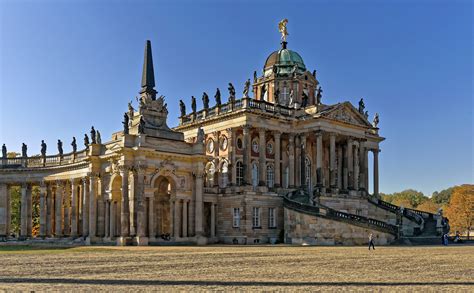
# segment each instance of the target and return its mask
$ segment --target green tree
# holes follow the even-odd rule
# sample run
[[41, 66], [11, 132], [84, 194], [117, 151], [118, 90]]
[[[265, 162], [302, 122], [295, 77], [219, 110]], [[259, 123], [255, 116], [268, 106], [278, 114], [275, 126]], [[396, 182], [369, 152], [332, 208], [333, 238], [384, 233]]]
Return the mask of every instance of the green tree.
[[431, 198], [434, 203], [441, 205], [447, 205], [449, 202], [451, 195], [453, 191], [456, 186], [455, 186], [443, 190], [439, 192], [436, 191], [433, 193]]

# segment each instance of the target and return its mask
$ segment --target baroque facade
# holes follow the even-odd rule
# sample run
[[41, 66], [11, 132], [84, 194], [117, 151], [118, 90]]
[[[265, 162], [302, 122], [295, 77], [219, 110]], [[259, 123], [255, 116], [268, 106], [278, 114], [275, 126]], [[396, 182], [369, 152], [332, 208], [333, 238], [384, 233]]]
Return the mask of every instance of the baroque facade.
[[[92, 244], [115, 242], [120, 245], [150, 245], [164, 243], [232, 243], [236, 244], [265, 243], [364, 244], [369, 233], [375, 234], [380, 244], [390, 243], [398, 239], [438, 233], [445, 229], [442, 216], [398, 207], [382, 201], [379, 196], [378, 157], [383, 139], [378, 133], [378, 114], [370, 124], [362, 98], [357, 109], [349, 102], [328, 105], [322, 102], [322, 89], [317, 79], [316, 71], [310, 72], [297, 52], [287, 49], [286, 34], [280, 49], [270, 54], [265, 62], [261, 77], [254, 73], [253, 83], [248, 79], [242, 98], [237, 97], [233, 85], [229, 84], [228, 102], [222, 102], [220, 90], [215, 94], [215, 106], [209, 106], [209, 96], [203, 93], [203, 110], [197, 110], [194, 96], [189, 114], [182, 100], [178, 127], [171, 129], [167, 126], [168, 109], [163, 96], [157, 96], [150, 40], [146, 44], [139, 104], [136, 111], [129, 103], [129, 111], [124, 114], [122, 130], [112, 134], [111, 139], [103, 144], [95, 129], [85, 139], [85, 149], [77, 151], [75, 139], [72, 152], [63, 154], [61, 141], [58, 155], [46, 155], [46, 146], [40, 155], [28, 157], [25, 146], [21, 156], [8, 158], [4, 147], [0, 170], [0, 238], [9, 241], [18, 240], [65, 239]], [[19, 235], [14, 235], [11, 230], [11, 188], [18, 185], [21, 190], [21, 221]], [[39, 232], [35, 237], [32, 230], [32, 189], [39, 186]], [[369, 166], [369, 155], [373, 155], [373, 166]], [[373, 185], [373, 193], [369, 194], [369, 184]]]

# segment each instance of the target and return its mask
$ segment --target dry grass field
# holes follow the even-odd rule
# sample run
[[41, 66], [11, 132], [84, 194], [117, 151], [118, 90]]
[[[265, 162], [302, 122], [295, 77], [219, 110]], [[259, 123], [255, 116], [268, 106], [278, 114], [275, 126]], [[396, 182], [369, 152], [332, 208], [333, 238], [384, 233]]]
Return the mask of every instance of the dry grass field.
[[94, 291], [98, 290], [117, 291], [174, 291], [178, 290], [195, 291], [222, 290], [227, 291], [339, 291], [343, 290], [362, 291], [457, 291], [474, 292], [474, 246], [390, 247], [380, 247], [370, 252], [364, 247], [306, 247], [284, 246], [217, 246], [195, 247], [87, 247], [60, 249], [55, 248], [0, 247], [0, 290], [26, 291], [35, 290], [75, 291], [80, 290]]

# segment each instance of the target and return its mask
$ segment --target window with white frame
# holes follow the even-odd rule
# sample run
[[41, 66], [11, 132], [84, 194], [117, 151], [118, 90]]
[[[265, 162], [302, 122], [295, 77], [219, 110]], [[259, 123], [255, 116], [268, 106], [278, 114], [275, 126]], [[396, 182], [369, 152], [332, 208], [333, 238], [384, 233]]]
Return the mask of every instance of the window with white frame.
[[269, 208], [269, 215], [268, 213], [269, 217], [269, 228], [276, 228], [276, 209], [274, 208]]
[[239, 228], [240, 226], [240, 208], [233, 208], [233, 227], [235, 228]]
[[224, 161], [222, 164], [221, 168], [220, 177], [220, 184], [221, 188], [225, 188], [228, 184], [228, 179], [229, 175], [228, 170], [228, 165], [227, 161]]
[[236, 164], [236, 184], [239, 186], [243, 185], [243, 163], [240, 161], [239, 160]]
[[274, 170], [273, 165], [269, 164], [268, 166], [267, 164], [267, 169], [266, 176], [267, 186], [271, 188], [274, 186]]
[[253, 227], [254, 228], [259, 228], [261, 227], [260, 214], [260, 208], [258, 207], [253, 207], [252, 219]]

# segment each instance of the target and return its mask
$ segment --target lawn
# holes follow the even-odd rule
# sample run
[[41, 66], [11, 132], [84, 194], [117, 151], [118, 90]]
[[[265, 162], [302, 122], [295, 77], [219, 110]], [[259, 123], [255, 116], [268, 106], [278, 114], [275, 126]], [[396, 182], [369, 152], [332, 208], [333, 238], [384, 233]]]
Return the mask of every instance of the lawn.
[[414, 247], [380, 247], [370, 252], [364, 247], [308, 247], [286, 246], [215, 246], [193, 247], [94, 247], [62, 248], [0, 247], [0, 290], [83, 290], [171, 290], [175, 289], [194, 290], [257, 290], [304, 291], [309, 290], [338, 291], [345, 289], [360, 291], [370, 290], [375, 291], [418, 291], [435, 290], [474, 291], [474, 246], [453, 246], [444, 247], [440, 246]]

